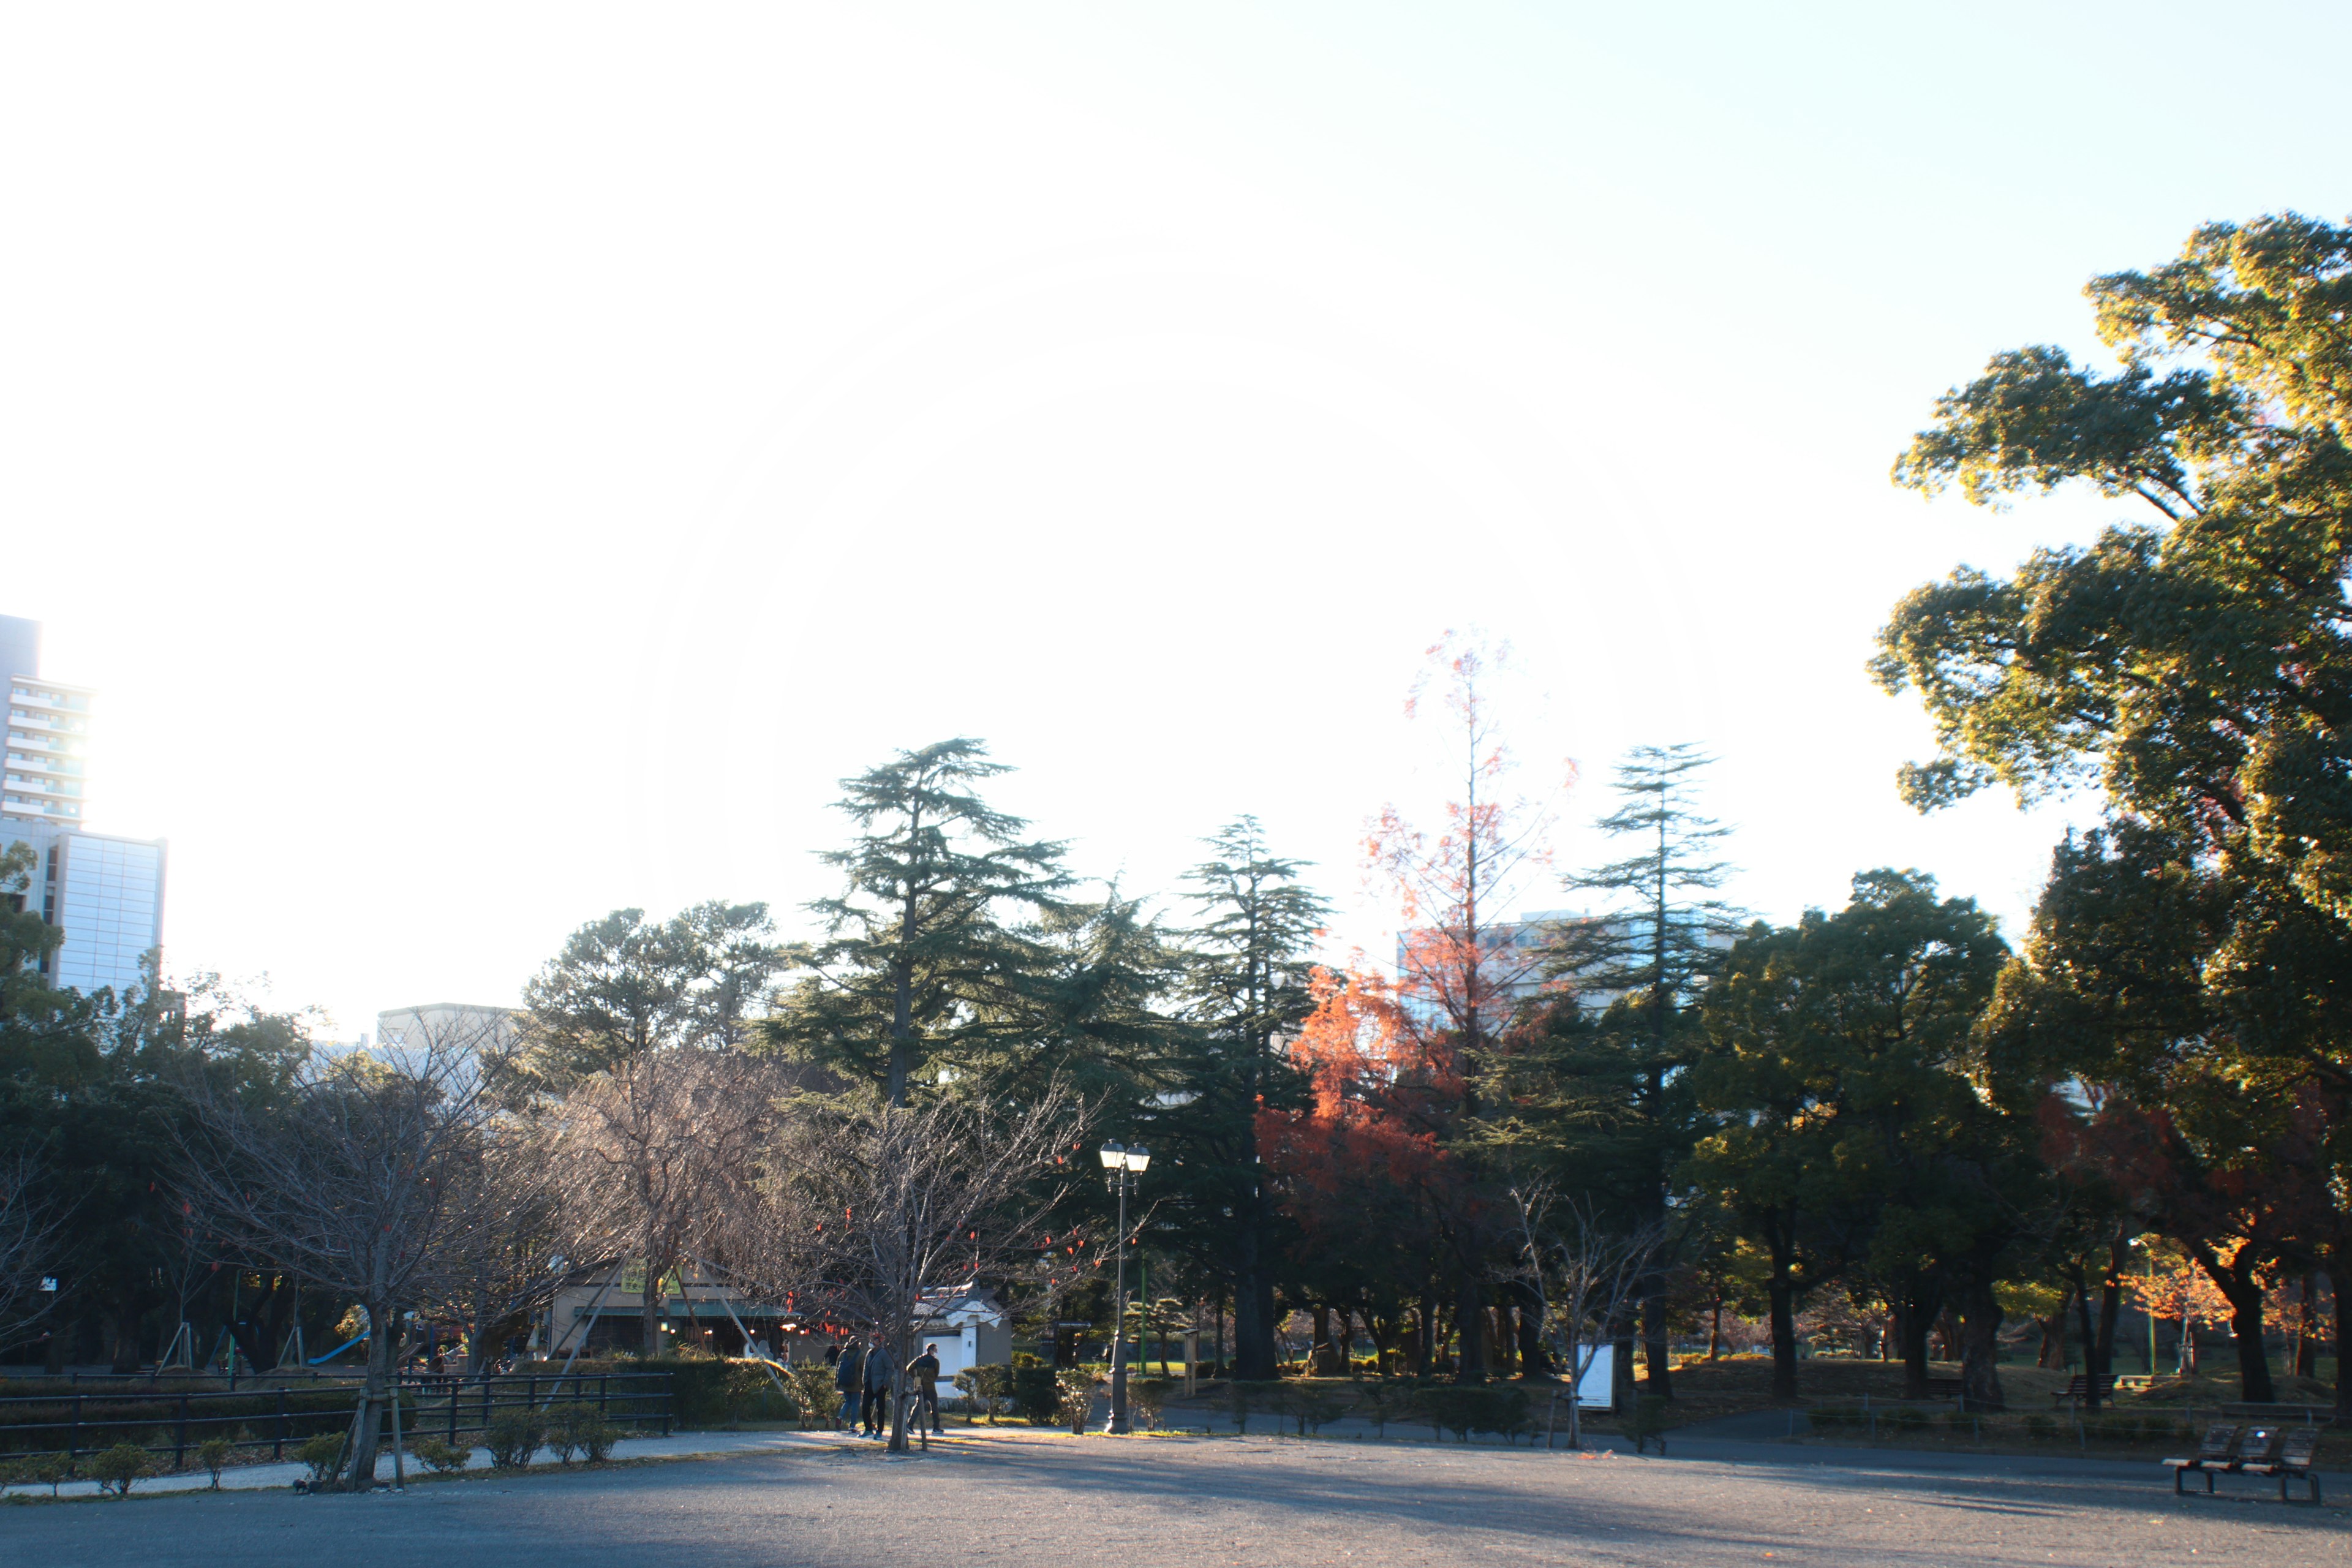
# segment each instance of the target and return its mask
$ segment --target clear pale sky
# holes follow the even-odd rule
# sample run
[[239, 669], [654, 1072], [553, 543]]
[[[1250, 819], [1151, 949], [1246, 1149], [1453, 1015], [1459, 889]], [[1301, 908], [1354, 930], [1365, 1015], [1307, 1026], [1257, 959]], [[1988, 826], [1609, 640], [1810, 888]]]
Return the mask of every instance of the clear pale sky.
[[2090, 497], [1988, 515], [1893, 490], [1885, 471], [1936, 396], [2000, 348], [2044, 340], [2095, 352], [2079, 288], [2094, 273], [2164, 261], [2202, 219], [2352, 212], [2351, 9], [2317, 5], [1222, 5], [10, 7], [0, 19], [0, 611], [46, 622], [49, 675], [101, 689], [92, 826], [172, 840], [168, 963], [268, 980], [276, 1005], [323, 1004], [346, 1037], [391, 1005], [506, 1000], [572, 926], [614, 906], [765, 898], [784, 920], [830, 884], [808, 851], [840, 837], [833, 781], [906, 746], [971, 733], [1021, 769], [998, 794], [1130, 892], [1171, 890], [1202, 834], [1249, 810], [1343, 902], [1335, 944], [1383, 948], [1390, 914], [1361, 889], [1357, 842], [1381, 802], [1433, 799], [1436, 752], [1400, 710], [1423, 647], [1474, 624], [1518, 649], [1517, 746], [1531, 792], [1580, 762], [1559, 859], [1586, 860], [1611, 760], [1638, 742], [1709, 746], [1746, 906], [1779, 920], [1840, 899], [1856, 868], [1915, 865], [2021, 921], [2066, 816], [1990, 798], [1924, 821], [1894, 798], [1895, 766], [1929, 750], [1918, 710], [1867, 683], [1873, 633], [1901, 592], [1964, 561], [1994, 569], [2126, 511]]

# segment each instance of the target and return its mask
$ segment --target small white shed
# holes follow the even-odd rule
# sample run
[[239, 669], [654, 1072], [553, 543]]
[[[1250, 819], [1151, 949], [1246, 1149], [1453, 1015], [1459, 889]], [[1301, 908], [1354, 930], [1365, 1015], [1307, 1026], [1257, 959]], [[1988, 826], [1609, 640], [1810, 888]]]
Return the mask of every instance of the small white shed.
[[988, 1288], [969, 1285], [924, 1291], [919, 1299], [917, 1317], [918, 1353], [923, 1344], [936, 1344], [940, 1363], [941, 1388], [951, 1388], [954, 1375], [975, 1365], [1010, 1363], [1012, 1351], [1009, 1315]]

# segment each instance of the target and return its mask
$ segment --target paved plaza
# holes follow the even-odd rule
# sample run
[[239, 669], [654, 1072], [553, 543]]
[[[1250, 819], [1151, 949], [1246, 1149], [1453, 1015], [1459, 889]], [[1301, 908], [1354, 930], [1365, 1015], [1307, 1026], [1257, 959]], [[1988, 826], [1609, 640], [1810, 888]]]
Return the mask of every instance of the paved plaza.
[[954, 1435], [927, 1453], [892, 1458], [869, 1448], [803, 1442], [683, 1462], [419, 1484], [401, 1495], [302, 1497], [282, 1490], [164, 1495], [126, 1501], [0, 1509], [0, 1561], [44, 1564], [337, 1568], [562, 1568], [619, 1560], [708, 1568], [952, 1563], [963, 1568], [1196, 1564], [1203, 1568], [1364, 1568], [1433, 1564], [1843, 1564], [2227, 1563], [2240, 1568], [2338, 1567], [2352, 1558], [2352, 1514], [2247, 1497], [2174, 1500], [2156, 1467], [2083, 1465], [2039, 1475], [1916, 1465], [1883, 1453], [1860, 1468], [1755, 1447], [1752, 1457], [1643, 1458], [1447, 1445], [1217, 1437], [1105, 1439], [1013, 1429]]

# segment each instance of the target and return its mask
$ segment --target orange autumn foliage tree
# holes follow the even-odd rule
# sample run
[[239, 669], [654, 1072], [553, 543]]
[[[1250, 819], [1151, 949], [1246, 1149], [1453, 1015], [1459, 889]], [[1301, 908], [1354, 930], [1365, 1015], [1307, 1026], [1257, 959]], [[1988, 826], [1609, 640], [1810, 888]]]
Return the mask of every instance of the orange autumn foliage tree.
[[[1399, 1101], [1423, 1076], [1408, 1033], [1401, 1029], [1395, 986], [1358, 962], [1343, 970], [1317, 969], [1310, 985], [1317, 1006], [1286, 1053], [1307, 1090], [1299, 1104], [1259, 1111], [1259, 1142], [1288, 1218], [1298, 1228], [1300, 1261], [1310, 1261], [1318, 1300], [1333, 1297], [1360, 1304], [1370, 1314], [1386, 1310], [1391, 1326], [1402, 1319], [1402, 1290], [1433, 1274], [1438, 1239], [1433, 1218], [1445, 1207], [1458, 1172], [1436, 1136]], [[1405, 1359], [1417, 1369], [1428, 1365], [1433, 1321], [1429, 1301], [1420, 1303], [1420, 1331]]]
[[[1392, 983], [1356, 967], [1327, 981], [1293, 1055], [1315, 1079], [1314, 1104], [1282, 1132], [1295, 1152], [1296, 1192], [1303, 1211], [1329, 1182], [1399, 1183], [1441, 1251], [1461, 1333], [1458, 1375], [1474, 1382], [1486, 1375], [1485, 1287], [1496, 1238], [1479, 1138], [1480, 1088], [1522, 1003], [1538, 990], [1549, 934], [1507, 914], [1549, 868], [1552, 812], [1512, 789], [1514, 764], [1496, 714], [1493, 688], [1509, 653], [1449, 633], [1434, 647], [1405, 704], [1408, 717], [1434, 719], [1455, 789], [1433, 828], [1420, 827], [1392, 804], [1376, 816], [1366, 842], [1367, 871], [1395, 897], [1400, 918], [1398, 975]], [[1430, 1350], [1432, 1313], [1424, 1303], [1421, 1331]]]

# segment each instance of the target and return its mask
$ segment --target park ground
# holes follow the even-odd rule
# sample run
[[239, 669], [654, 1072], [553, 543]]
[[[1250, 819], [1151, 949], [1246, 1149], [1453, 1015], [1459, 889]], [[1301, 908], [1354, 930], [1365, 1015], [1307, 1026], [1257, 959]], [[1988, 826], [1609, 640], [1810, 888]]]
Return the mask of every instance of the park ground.
[[1606, 1449], [1577, 1454], [1476, 1444], [1258, 1436], [1077, 1436], [1027, 1427], [956, 1427], [927, 1451], [895, 1458], [856, 1440], [739, 1434], [737, 1452], [697, 1459], [434, 1479], [396, 1493], [304, 1497], [285, 1489], [172, 1493], [0, 1510], [0, 1561], [153, 1568], [236, 1562], [242, 1568], [446, 1568], [460, 1561], [532, 1568], [616, 1560], [688, 1563], [698, 1568], [841, 1567], [941, 1562], [980, 1568], [1176, 1563], [1209, 1568], [1554, 1564], [2115, 1564], [2204, 1561], [2286, 1568], [2352, 1560], [2352, 1510], [2289, 1505], [2244, 1482], [2218, 1498], [2174, 1498], [2157, 1466], [2099, 1459], [1887, 1453], [1690, 1438], [1664, 1460]]

